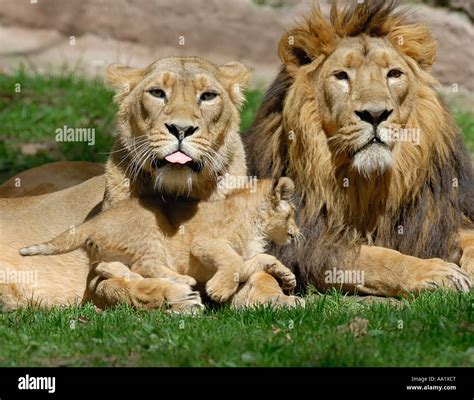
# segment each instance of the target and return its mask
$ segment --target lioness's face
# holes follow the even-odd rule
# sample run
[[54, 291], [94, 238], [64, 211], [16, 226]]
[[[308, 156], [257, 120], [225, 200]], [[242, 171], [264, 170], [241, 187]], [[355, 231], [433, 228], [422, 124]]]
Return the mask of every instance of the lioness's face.
[[248, 73], [245, 67], [239, 63], [231, 63], [219, 68], [201, 59], [188, 57], [189, 58], [168, 58], [157, 61], [144, 70], [138, 70], [138, 78], [128, 94], [121, 102], [119, 114], [129, 112], [127, 129], [122, 130], [121, 140], [130, 151], [133, 163], [153, 176], [156, 186], [173, 193], [185, 193], [190, 190], [194, 184], [199, 184], [199, 178], [203, 176], [210, 179], [215, 179], [220, 171], [224, 170], [226, 161], [225, 146], [229, 133], [238, 129], [239, 116], [238, 109], [242, 102], [242, 90], [248, 79]]
[[341, 156], [346, 158], [353, 168], [363, 175], [380, 174], [391, 168], [394, 149], [399, 130], [407, 121], [410, 111], [410, 89], [411, 71], [404, 59], [386, 40], [379, 38], [372, 38], [362, 37], [343, 39], [338, 47], [326, 60], [317, 74], [316, 80], [318, 99], [323, 108], [322, 123], [331, 147]]

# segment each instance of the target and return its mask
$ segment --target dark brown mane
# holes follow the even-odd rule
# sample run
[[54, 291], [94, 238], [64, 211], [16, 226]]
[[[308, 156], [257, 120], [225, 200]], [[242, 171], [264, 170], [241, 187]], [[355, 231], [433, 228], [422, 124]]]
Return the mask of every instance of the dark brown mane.
[[[283, 35], [280, 44], [293, 37], [295, 51], [283, 54], [280, 46], [280, 56], [284, 62], [278, 75], [267, 91], [254, 123], [244, 137], [246, 147], [249, 172], [258, 178], [288, 176], [294, 180], [299, 198], [298, 221], [306, 238], [305, 245], [300, 248], [274, 248], [275, 254], [298, 273], [303, 283], [321, 282], [324, 269], [340, 266], [341, 258], [347, 256], [347, 252], [357, 251], [358, 245], [368, 242], [357, 227], [348, 225], [341, 216], [343, 203], [336, 198], [332, 203], [324, 194], [331, 193], [334, 199], [335, 187], [315, 187], [310, 181], [314, 176], [332, 169], [331, 165], [321, 165], [311, 159], [305, 159], [304, 173], [294, 171], [298, 169], [292, 165], [296, 157], [304, 158], [309, 142], [294, 147], [291, 155], [288, 145], [289, 125], [294, 129], [301, 105], [285, 101], [289, 92], [295, 88], [294, 70], [320, 56], [325, 57], [333, 51], [341, 37], [361, 35], [386, 36], [391, 40], [402, 32], [406, 41], [400, 52], [416, 61], [423, 71], [428, 73], [433, 60], [434, 51], [426, 51], [430, 47], [434, 50], [435, 42], [426, 27], [408, 22], [406, 12], [395, 11], [399, 1], [366, 0], [361, 5], [355, 2], [343, 9], [333, 6], [329, 21], [317, 9], [301, 24]], [[434, 96], [430, 101], [431, 114], [422, 113], [416, 116], [421, 128], [438, 137], [439, 148], [434, 149], [430, 157], [425, 180], [420, 181], [403, 196], [395, 196], [389, 192], [387, 198], [377, 200], [397, 210], [372, 230], [372, 244], [398, 250], [406, 254], [424, 258], [437, 257], [455, 262], [459, 260], [458, 232], [461, 227], [473, 227], [474, 215], [474, 181], [471, 160], [451, 113], [432, 89], [431, 83], [425, 83]], [[403, 227], [403, 235], [396, 232], [399, 226]], [[289, 114], [293, 119], [290, 124], [286, 119]], [[362, 217], [370, 218], [362, 210]], [[439, 123], [433, 124], [433, 117]], [[302, 94], [305, 89], [298, 87]], [[403, 179], [394, 175], [393, 179]]]

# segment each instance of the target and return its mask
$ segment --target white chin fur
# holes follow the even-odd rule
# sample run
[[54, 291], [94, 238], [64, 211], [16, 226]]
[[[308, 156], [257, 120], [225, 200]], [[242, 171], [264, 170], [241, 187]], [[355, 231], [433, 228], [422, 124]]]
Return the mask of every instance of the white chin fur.
[[369, 177], [375, 175], [381, 175], [392, 167], [393, 161], [391, 150], [382, 145], [374, 144], [358, 152], [354, 157], [352, 167], [360, 174], [366, 177]]
[[188, 168], [174, 168], [164, 167], [157, 171], [154, 171], [153, 176], [154, 178], [155, 190], [162, 192], [180, 196], [182, 195], [187, 196], [191, 193], [193, 186], [193, 172]]

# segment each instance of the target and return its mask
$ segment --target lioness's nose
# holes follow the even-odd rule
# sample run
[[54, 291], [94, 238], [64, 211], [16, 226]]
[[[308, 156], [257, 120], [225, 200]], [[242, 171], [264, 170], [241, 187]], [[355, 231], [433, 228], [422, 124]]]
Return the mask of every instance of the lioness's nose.
[[367, 109], [360, 111], [355, 111], [356, 115], [363, 121], [367, 122], [374, 126], [375, 129], [378, 125], [382, 122], [387, 120], [390, 115], [394, 110], [382, 109]]
[[166, 127], [169, 132], [173, 135], [180, 141], [185, 140], [183, 139], [195, 133], [198, 129], [198, 127], [192, 126], [182, 126], [174, 124], [165, 124]]

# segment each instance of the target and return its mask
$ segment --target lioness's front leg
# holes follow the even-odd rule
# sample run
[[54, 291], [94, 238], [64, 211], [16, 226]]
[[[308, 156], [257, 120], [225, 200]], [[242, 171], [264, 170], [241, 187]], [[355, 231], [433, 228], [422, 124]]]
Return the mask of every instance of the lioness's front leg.
[[189, 285], [177, 283], [165, 278], [143, 278], [139, 275], [130, 271], [126, 265], [117, 262], [109, 263], [102, 262], [92, 271], [89, 279], [87, 296], [85, 296], [85, 300], [92, 300], [96, 306], [102, 309], [108, 307], [123, 303], [127, 304], [136, 308], [145, 309], [167, 308], [175, 312], [193, 312], [197, 309], [203, 308], [199, 292], [193, 290]]
[[346, 260], [341, 269], [344, 274], [334, 274], [330, 271], [326, 271], [324, 282], [318, 282], [325, 288], [335, 287], [350, 292], [356, 292], [373, 295], [386, 296], [406, 296], [411, 293], [419, 293], [426, 290], [433, 290], [439, 288], [455, 289], [466, 292], [470, 290], [470, 280], [468, 274], [456, 265], [436, 258], [432, 259], [422, 259], [406, 255], [391, 249], [374, 246], [362, 246], [358, 257], [354, 260]]

